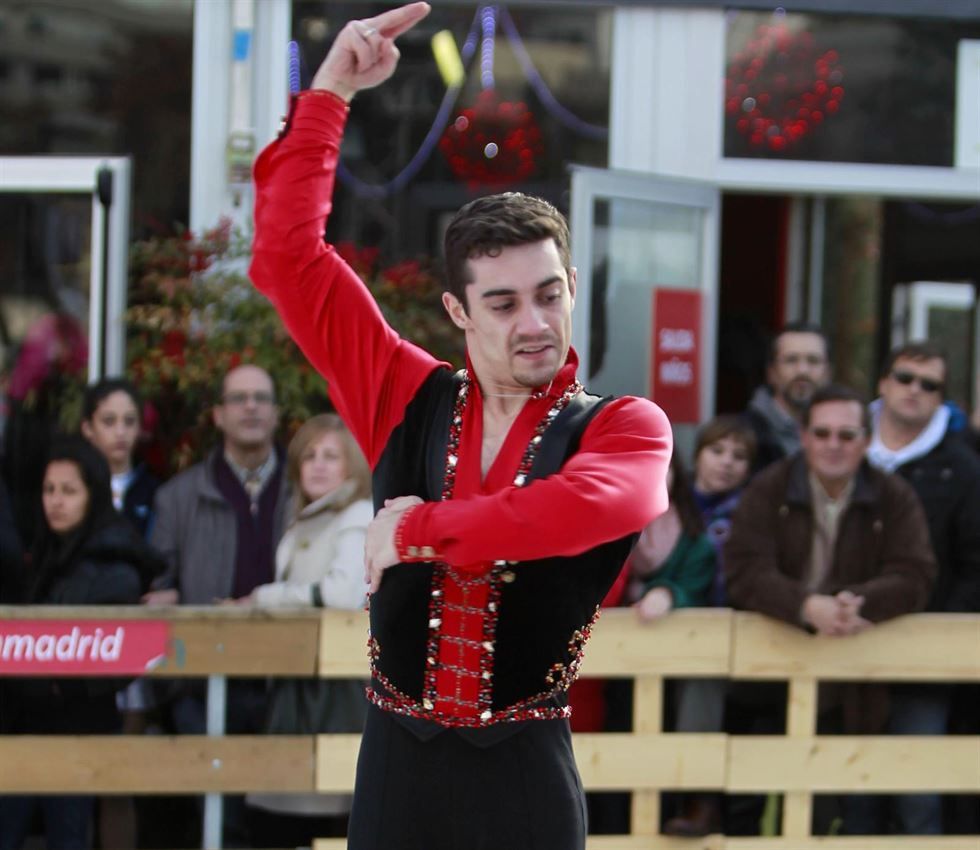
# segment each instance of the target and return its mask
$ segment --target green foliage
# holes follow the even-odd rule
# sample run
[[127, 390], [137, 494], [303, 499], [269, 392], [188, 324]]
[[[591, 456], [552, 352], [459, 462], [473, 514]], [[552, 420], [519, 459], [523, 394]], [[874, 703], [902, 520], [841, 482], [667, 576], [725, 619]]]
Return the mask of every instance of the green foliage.
[[[220, 393], [221, 376], [239, 364], [250, 363], [266, 368], [276, 381], [285, 440], [310, 416], [330, 408], [326, 385], [289, 336], [270, 302], [255, 289], [246, 275], [249, 240], [224, 223], [196, 238], [190, 233], [135, 244], [131, 252], [129, 308], [126, 315], [128, 373], [148, 403], [147, 429], [151, 433], [145, 459], [164, 477], [201, 459], [217, 439], [210, 412]], [[386, 318], [399, 333], [452, 363], [462, 364], [462, 339], [446, 316], [441, 304], [441, 288], [434, 274], [421, 262], [408, 261], [389, 268], [378, 267], [376, 251], [344, 245], [337, 249], [356, 269], [378, 301]], [[63, 419], [73, 417], [76, 425], [81, 406], [67, 397], [62, 405]]]

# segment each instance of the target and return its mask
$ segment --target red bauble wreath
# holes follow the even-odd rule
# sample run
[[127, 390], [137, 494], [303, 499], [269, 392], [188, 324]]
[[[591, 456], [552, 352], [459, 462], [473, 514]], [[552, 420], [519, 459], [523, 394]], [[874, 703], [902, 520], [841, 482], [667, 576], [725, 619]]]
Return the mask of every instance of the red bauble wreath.
[[524, 103], [502, 101], [493, 89], [486, 89], [480, 93], [472, 107], [463, 110], [443, 134], [439, 146], [455, 176], [475, 188], [481, 185], [501, 187], [525, 181], [536, 172], [538, 160], [544, 153], [541, 131], [532, 113]]
[[819, 51], [815, 46], [812, 34], [808, 32], [793, 33], [785, 24], [759, 26], [754, 37], [729, 65], [726, 81], [725, 110], [739, 133], [747, 137], [751, 145], [780, 152], [796, 144], [813, 132], [829, 117], [837, 113], [844, 95], [843, 73], [836, 50]]

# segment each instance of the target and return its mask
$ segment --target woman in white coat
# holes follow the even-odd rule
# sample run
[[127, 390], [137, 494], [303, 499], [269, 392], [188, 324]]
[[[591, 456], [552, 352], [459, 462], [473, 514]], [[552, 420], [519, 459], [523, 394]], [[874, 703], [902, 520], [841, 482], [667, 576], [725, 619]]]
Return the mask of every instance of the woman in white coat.
[[[313, 607], [360, 609], [366, 604], [364, 549], [366, 529], [374, 514], [370, 498], [370, 471], [362, 453], [341, 419], [332, 413], [314, 417], [301, 426], [288, 447], [286, 472], [294, 494], [294, 519], [276, 549], [276, 581], [257, 587], [251, 594], [235, 602], [260, 608]], [[268, 732], [287, 734], [315, 734], [319, 732], [360, 732], [367, 709], [362, 682], [303, 679], [272, 681]], [[252, 846], [309, 846], [315, 837], [344, 836], [351, 798], [338, 795], [294, 794], [255, 794], [246, 798], [250, 808], [250, 837]]]

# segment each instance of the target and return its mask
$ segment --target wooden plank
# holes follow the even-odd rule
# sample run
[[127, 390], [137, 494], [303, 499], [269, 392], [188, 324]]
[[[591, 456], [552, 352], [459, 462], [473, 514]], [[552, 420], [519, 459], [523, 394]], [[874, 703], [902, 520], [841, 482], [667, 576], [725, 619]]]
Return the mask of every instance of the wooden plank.
[[319, 676], [329, 678], [367, 678], [369, 674], [368, 649], [369, 622], [366, 611], [324, 610], [321, 614], [321, 620], [319, 654]]
[[735, 615], [731, 675], [736, 678], [775, 679], [805, 676], [821, 679], [895, 681], [980, 681], [980, 617], [972, 614], [921, 614], [903, 617], [877, 625], [861, 634], [846, 638], [819, 637], [759, 615], [740, 612]]
[[[643, 676], [634, 680], [633, 697], [633, 732], [659, 734], [663, 726], [664, 683], [662, 676]], [[661, 817], [661, 802], [659, 789], [637, 789], [632, 793], [630, 801], [630, 833], [645, 835], [653, 835], [659, 832]]]
[[895, 792], [931, 791], [943, 793], [976, 793], [980, 785], [980, 736], [826, 736], [794, 739], [781, 737], [731, 736], [729, 740], [729, 763], [728, 790], [732, 792], [806, 791], [815, 792]]
[[361, 736], [357, 734], [333, 734], [316, 736], [316, 763], [314, 784], [317, 791], [321, 793], [336, 792], [351, 793], [354, 787], [355, 771]]
[[722, 734], [580, 733], [573, 736], [574, 751], [584, 786], [589, 790], [674, 789], [723, 789], [725, 776], [726, 736]]
[[0, 793], [75, 793], [178, 794], [218, 792], [301, 792], [314, 790], [314, 738], [305, 736], [234, 736], [224, 737], [190, 736], [0, 736]]
[[660, 835], [654, 836], [597, 835], [587, 837], [586, 850], [724, 850], [724, 836], [715, 835], [698, 838], [678, 838]]
[[[758, 837], [726, 837], [718, 835], [692, 839], [661, 836], [632, 836], [594, 835], [587, 838], [586, 850], [978, 850], [980, 839], [976, 836], [891, 836], [813, 837], [801, 839]], [[312, 850], [346, 850], [346, 839], [317, 839]]]
[[253, 619], [238, 621], [200, 620], [177, 620], [173, 622], [171, 642], [165, 662], [149, 674], [161, 677], [185, 677], [218, 674], [241, 677], [287, 676], [314, 676], [316, 672], [316, 657], [319, 639], [319, 619], [306, 618], [285, 620], [271, 619]]
[[639, 624], [633, 609], [609, 609], [603, 611], [586, 648], [581, 675], [593, 677], [630, 677], [648, 675], [697, 677], [726, 675], [730, 662], [732, 612], [727, 609], [683, 609], [649, 624]]
[[[968, 836], [824, 836], [804, 838], [726, 837], [718, 850], [980, 850], [980, 837], [974, 835]], [[660, 850], [660, 845], [648, 845], [651, 850]]]
[[[811, 738], [816, 731], [817, 702], [818, 694], [816, 681], [811, 678], [794, 678], [789, 685], [787, 712], [787, 736], [791, 738]], [[812, 794], [805, 791], [791, 791], [784, 795], [783, 804], [782, 832], [784, 836], [797, 838], [809, 836], [811, 830], [813, 806]]]

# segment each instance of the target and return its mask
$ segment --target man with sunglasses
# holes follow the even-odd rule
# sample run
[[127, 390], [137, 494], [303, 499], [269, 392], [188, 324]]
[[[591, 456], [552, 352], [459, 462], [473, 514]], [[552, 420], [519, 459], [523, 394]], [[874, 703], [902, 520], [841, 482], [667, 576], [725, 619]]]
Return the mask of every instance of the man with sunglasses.
[[[893, 349], [888, 356], [878, 386], [880, 398], [871, 404], [873, 431], [868, 456], [872, 465], [887, 472], [894, 472], [909, 482], [923, 503], [938, 567], [937, 579], [927, 606], [928, 611], [980, 612], [980, 462], [950, 426], [950, 410], [944, 403], [944, 388], [948, 372], [945, 352], [932, 342], [912, 342]], [[890, 731], [896, 734], [945, 734], [952, 692], [949, 687], [916, 685], [893, 688]], [[942, 830], [942, 805], [940, 795], [904, 795], [897, 799], [896, 813], [903, 832], [910, 834], [940, 834]]]
[[736, 607], [754, 610], [825, 635], [843, 636], [857, 633], [877, 622], [922, 609], [926, 603], [936, 569], [922, 508], [912, 489], [900, 479], [874, 469], [864, 460], [870, 432], [867, 409], [857, 392], [837, 384], [817, 389], [802, 418], [802, 451], [771, 466], [749, 484], [734, 515], [724, 560], [730, 598]]

